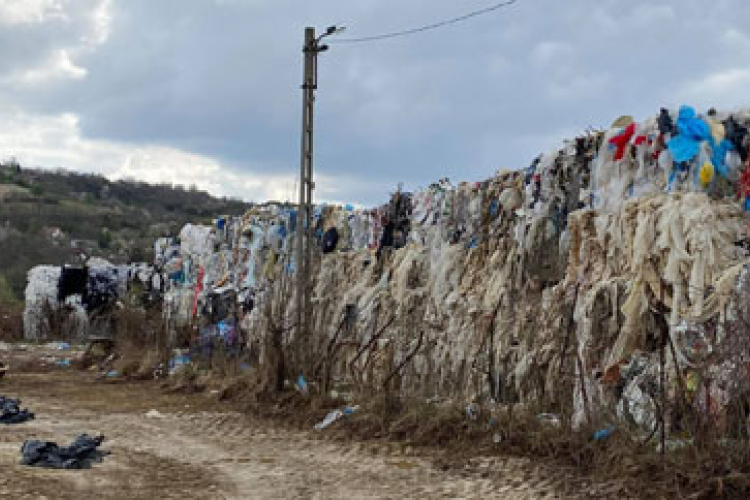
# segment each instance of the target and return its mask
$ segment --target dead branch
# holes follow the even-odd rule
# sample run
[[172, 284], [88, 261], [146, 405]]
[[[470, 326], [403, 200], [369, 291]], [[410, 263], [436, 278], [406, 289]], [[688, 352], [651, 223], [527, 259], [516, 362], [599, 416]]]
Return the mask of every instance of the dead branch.
[[325, 357], [320, 359], [314, 368], [313, 372], [316, 377], [323, 366], [328, 371], [330, 367], [330, 361], [333, 355], [340, 333], [343, 329], [343, 325], [345, 324], [346, 316], [344, 315], [333, 337], [329, 341], [328, 345], [326, 349], [326, 353]]
[[355, 356], [350, 363], [353, 365], [374, 343], [376, 341], [380, 338], [385, 331], [393, 322], [396, 318], [394, 314], [382, 327], [370, 340], [364, 347], [360, 348]]
[[[359, 349], [349, 364], [349, 368], [352, 378], [360, 385], [361, 378], [355, 368], [356, 363], [363, 354], [369, 350], [372, 346], [382, 335], [386, 330], [395, 320], [397, 316], [394, 315], [375, 333], [366, 345]], [[364, 371], [364, 369], [360, 371]]]
[[419, 339], [415, 347], [399, 364], [388, 376], [385, 380], [383, 384], [384, 391], [393, 377], [400, 372], [400, 371], [418, 352], [421, 348], [423, 341], [424, 337], [424, 333], [423, 329], [420, 333]]

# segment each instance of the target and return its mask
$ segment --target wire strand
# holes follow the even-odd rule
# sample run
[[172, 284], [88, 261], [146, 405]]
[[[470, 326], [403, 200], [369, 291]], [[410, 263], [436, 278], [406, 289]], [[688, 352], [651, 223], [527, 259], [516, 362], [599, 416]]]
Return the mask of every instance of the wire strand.
[[342, 39], [332, 38], [329, 43], [339, 43], [343, 44], [350, 43], [360, 43], [376, 41], [388, 39], [415, 34], [431, 30], [437, 29], [464, 21], [482, 15], [487, 14], [516, 3], [519, 0], [506, 0], [506, 1], [453, 18], [419, 27], [400, 31], [393, 32], [358, 38]]

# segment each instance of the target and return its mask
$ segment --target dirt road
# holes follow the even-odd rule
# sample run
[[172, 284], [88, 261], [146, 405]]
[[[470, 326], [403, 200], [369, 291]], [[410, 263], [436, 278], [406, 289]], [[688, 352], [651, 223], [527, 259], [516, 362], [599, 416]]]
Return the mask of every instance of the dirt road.
[[[218, 411], [210, 396], [165, 395], [154, 383], [94, 383], [91, 374], [70, 370], [41, 374], [12, 374], [0, 383], [0, 394], [18, 398], [38, 415], [35, 421], [0, 428], [0, 498], [25, 499], [308, 499], [498, 498], [517, 499], [563, 498], [555, 493], [548, 476], [535, 470], [526, 460], [507, 458], [478, 461], [468, 470], [441, 471], [425, 456], [404, 456], [395, 444], [337, 443], [322, 439], [314, 433], [277, 428], [238, 413]], [[102, 463], [83, 471], [60, 471], [30, 468], [19, 464], [21, 443], [29, 437], [66, 443], [82, 432], [104, 434], [107, 438], [104, 448], [112, 452]]]

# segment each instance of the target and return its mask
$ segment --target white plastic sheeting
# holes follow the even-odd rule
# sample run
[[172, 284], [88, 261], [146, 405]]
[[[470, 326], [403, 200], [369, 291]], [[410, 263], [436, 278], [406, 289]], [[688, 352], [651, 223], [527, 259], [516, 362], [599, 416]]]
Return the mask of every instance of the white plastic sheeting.
[[[65, 336], [84, 337], [88, 332], [89, 321], [83, 295], [74, 295], [67, 296], [63, 304], [58, 302], [61, 267], [44, 265], [32, 268], [28, 273], [25, 293], [24, 334], [27, 339], [40, 339], [52, 336]], [[102, 258], [90, 258], [87, 262], [88, 274], [87, 293], [115, 299], [126, 294], [128, 280], [132, 277], [152, 279], [153, 271], [143, 264], [117, 266]], [[67, 310], [66, 314], [59, 316], [60, 324], [50, 324], [50, 319], [63, 307]]]
[[44, 335], [49, 329], [48, 319], [45, 312], [48, 307], [55, 308], [58, 304], [58, 284], [62, 268], [53, 266], [37, 266], [30, 270], [28, 277], [28, 282], [25, 293], [24, 328], [25, 338], [30, 339], [37, 339]]
[[[366, 211], [346, 207], [316, 207], [316, 231], [336, 227], [341, 238], [337, 252], [317, 256], [314, 276], [315, 340], [318, 348], [329, 345], [346, 310], [358, 311], [341, 346], [342, 362], [333, 377], [349, 383], [380, 384], [392, 368], [411, 355], [395, 380], [402, 391], [420, 395], [466, 398], [491, 396], [502, 401], [573, 401], [576, 422], [583, 422], [587, 410], [605, 409], [647, 427], [653, 423], [652, 386], [656, 354], [649, 337], [659, 316], [654, 309], [665, 308], [675, 342], [683, 342], [676, 324], [699, 323], [722, 315], [738, 277], [747, 266], [750, 225], [741, 200], [734, 198], [743, 166], [738, 146], [715, 159], [717, 173], [725, 162], [727, 177], [718, 174], [709, 182], [699, 181], [699, 173], [714, 152], [703, 142], [695, 159], [677, 166], [667, 145], [676, 132], [653, 118], [629, 127], [629, 119], [620, 120], [608, 131], [577, 138], [544, 155], [524, 171], [500, 172], [484, 182], [453, 185], [444, 179], [412, 194], [406, 247], [377, 252], [390, 213], [387, 205]], [[258, 305], [265, 300], [280, 301], [286, 319], [294, 318], [294, 296], [279, 294], [294, 268], [293, 211], [288, 207], [270, 205], [253, 209], [243, 217], [225, 220], [224, 229], [183, 229], [179, 254], [162, 244], [159, 259], [176, 263], [168, 294], [169, 313], [197, 323], [201, 316], [199, 305], [213, 289], [228, 285], [257, 292], [253, 311], [237, 313], [248, 344], [263, 344], [268, 320]], [[388, 325], [372, 348], [354, 364], [352, 353], [367, 345], [384, 325]], [[704, 118], [716, 127], [728, 114]], [[561, 390], [563, 376], [573, 392]], [[742, 113], [734, 116], [747, 126], [747, 117]], [[615, 146], [629, 132], [621, 149]], [[610, 388], [621, 385], [620, 395]]]

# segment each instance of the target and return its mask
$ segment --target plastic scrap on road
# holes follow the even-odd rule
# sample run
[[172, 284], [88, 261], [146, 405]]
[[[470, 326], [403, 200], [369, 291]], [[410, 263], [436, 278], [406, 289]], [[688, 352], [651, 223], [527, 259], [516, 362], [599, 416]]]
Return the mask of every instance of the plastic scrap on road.
[[29, 440], [24, 443], [21, 450], [22, 456], [21, 464], [28, 466], [57, 469], [89, 469], [93, 463], [101, 462], [109, 452], [98, 449], [104, 440], [104, 436], [92, 437], [86, 434], [82, 434], [73, 441], [70, 446], [61, 447], [55, 443], [35, 440]]

